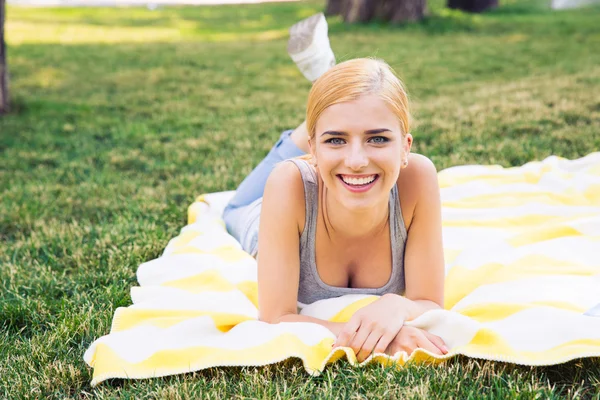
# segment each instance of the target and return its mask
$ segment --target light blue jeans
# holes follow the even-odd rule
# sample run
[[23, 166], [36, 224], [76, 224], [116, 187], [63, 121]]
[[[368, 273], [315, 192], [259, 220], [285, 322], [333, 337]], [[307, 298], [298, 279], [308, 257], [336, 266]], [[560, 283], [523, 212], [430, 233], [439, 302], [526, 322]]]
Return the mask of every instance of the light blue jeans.
[[235, 194], [224, 210], [223, 216], [228, 232], [240, 242], [244, 250], [253, 256], [257, 255], [258, 247], [258, 231], [262, 201], [265, 185], [268, 177], [276, 164], [287, 159], [296, 157], [306, 154], [297, 147], [290, 137], [293, 130], [288, 130], [283, 132], [268, 154], [258, 165], [242, 182], [237, 189]]

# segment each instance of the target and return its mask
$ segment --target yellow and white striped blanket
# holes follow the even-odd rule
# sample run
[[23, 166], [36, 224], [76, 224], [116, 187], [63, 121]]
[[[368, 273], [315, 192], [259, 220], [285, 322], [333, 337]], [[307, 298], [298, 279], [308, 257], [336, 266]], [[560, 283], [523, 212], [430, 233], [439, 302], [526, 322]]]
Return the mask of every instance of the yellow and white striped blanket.
[[[434, 362], [458, 355], [530, 365], [547, 365], [561, 363], [575, 358], [600, 356], [600, 291], [600, 153], [594, 153], [574, 161], [554, 157], [513, 168], [494, 166], [458, 166], [439, 172], [443, 209], [443, 229], [446, 263], [446, 310], [430, 311], [407, 324], [425, 329], [443, 338], [451, 351], [444, 357], [437, 357], [418, 349], [409, 358], [404, 352], [392, 357], [376, 354], [365, 362], [394, 362], [401, 365], [410, 360]], [[285, 323], [271, 325], [257, 321], [256, 263], [226, 231], [219, 215], [233, 191], [205, 195], [189, 207], [189, 223], [167, 246], [162, 256], [139, 266], [137, 276], [140, 286], [131, 289], [133, 305], [116, 310], [110, 334], [95, 340], [83, 357], [94, 370], [93, 385], [109, 378], [146, 378], [189, 372], [215, 366], [265, 365], [293, 357], [299, 357], [310, 374], [318, 374], [327, 364], [345, 356], [353, 363], [357, 360], [350, 349], [331, 350], [335, 335], [319, 325], [308, 323]], [[375, 296], [351, 295], [317, 302], [302, 309], [303, 314], [344, 322], [358, 309], [375, 300]]]

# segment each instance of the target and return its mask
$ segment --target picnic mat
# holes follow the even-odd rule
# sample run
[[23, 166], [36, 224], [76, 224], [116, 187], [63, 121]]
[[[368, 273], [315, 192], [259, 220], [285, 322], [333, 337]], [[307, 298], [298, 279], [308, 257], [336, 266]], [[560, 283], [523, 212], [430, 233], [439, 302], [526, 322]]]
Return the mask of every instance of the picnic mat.
[[[402, 352], [392, 356], [374, 354], [363, 363], [377, 362], [403, 364], [410, 361], [435, 363], [457, 355], [529, 365], [551, 365], [577, 358], [600, 356], [600, 311], [594, 307], [600, 303], [600, 152], [575, 160], [554, 157], [512, 168], [472, 165], [453, 167], [439, 172], [443, 209], [443, 234], [446, 265], [445, 310], [430, 311], [407, 323], [442, 337], [451, 351], [441, 358], [419, 349], [409, 356]], [[295, 357], [301, 359], [308, 374], [318, 374], [329, 364], [345, 356], [353, 365], [356, 361], [352, 349], [331, 349], [335, 336], [323, 326], [310, 323], [283, 323], [271, 325], [257, 320], [257, 264], [226, 231], [220, 214], [233, 192], [202, 195], [188, 210], [188, 223], [168, 244], [162, 256], [139, 266], [137, 276], [140, 286], [131, 288], [132, 306], [116, 309], [110, 333], [94, 341], [84, 355], [85, 361], [94, 369], [92, 385], [110, 378], [148, 378], [195, 371], [214, 366], [260, 366]], [[376, 296], [349, 295], [314, 303], [302, 309], [300, 313], [336, 321], [347, 321], [356, 310], [376, 300]]]

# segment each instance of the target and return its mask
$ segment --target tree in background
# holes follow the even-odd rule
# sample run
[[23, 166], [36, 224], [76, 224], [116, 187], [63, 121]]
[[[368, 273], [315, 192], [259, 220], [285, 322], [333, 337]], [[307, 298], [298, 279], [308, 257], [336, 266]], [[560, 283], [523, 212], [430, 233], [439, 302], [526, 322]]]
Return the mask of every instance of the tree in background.
[[8, 77], [6, 59], [6, 49], [4, 37], [5, 8], [5, 0], [0, 0], [0, 114], [8, 111]]
[[422, 19], [426, 10], [426, 0], [328, 0], [325, 13], [328, 15], [341, 15], [344, 21], [349, 23], [358, 22], [367, 22], [375, 19], [395, 23], [413, 21], [418, 21]]
[[[329, 16], [341, 15], [344, 21], [349, 23], [358, 22], [367, 22], [375, 19], [395, 23], [422, 20], [426, 11], [426, 0], [328, 0], [326, 7], [325, 14]], [[498, 0], [447, 0], [447, 6], [453, 9], [457, 9], [468, 12], [479, 13], [494, 8], [498, 7]]]
[[453, 9], [457, 9], [468, 12], [478, 13], [494, 8], [498, 7], [498, 0], [448, 0], [447, 6]]
[[328, 0], [326, 6], [325, 15], [330, 16], [340, 15], [342, 10], [342, 0]]

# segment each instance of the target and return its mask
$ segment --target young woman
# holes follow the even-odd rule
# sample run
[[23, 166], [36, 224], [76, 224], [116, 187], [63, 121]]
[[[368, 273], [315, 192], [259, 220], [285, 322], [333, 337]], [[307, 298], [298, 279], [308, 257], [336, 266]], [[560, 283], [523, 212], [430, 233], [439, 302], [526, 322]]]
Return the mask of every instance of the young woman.
[[[410, 116], [407, 96], [402, 84], [385, 62], [372, 59], [357, 59], [344, 62], [327, 70], [314, 83], [308, 97], [306, 121], [293, 131], [284, 132], [269, 154], [242, 183], [223, 214], [227, 227], [249, 253], [257, 257], [260, 319], [267, 322], [310, 322], [322, 324], [338, 337], [334, 346], [350, 346], [361, 361], [374, 352], [394, 354], [401, 349], [409, 353], [419, 346], [437, 354], [445, 354], [447, 349], [440, 338], [425, 331], [404, 326], [404, 322], [443, 305], [444, 264], [441, 231], [441, 208], [436, 169], [428, 158], [411, 152]], [[360, 310], [344, 325], [297, 314], [297, 306], [346, 294], [374, 294], [382, 297]]]

